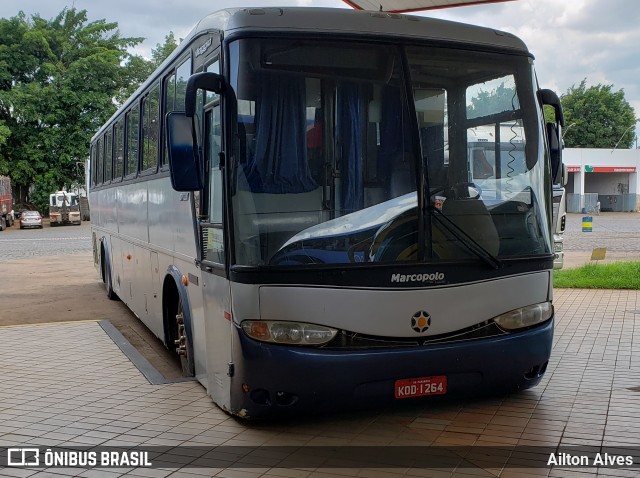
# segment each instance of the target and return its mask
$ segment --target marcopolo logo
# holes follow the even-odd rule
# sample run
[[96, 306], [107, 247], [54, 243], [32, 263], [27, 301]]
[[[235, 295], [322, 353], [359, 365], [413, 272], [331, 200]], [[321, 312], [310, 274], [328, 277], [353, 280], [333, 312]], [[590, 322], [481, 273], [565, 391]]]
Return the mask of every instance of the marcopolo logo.
[[412, 282], [413, 283], [439, 283], [444, 282], [445, 278], [445, 274], [440, 272], [433, 272], [435, 273], [407, 274], [392, 274], [391, 278], [391, 282], [402, 283]]
[[195, 50], [195, 55], [196, 57], [201, 55], [205, 53], [207, 50], [212, 44], [212, 40], [210, 37], [206, 42]]

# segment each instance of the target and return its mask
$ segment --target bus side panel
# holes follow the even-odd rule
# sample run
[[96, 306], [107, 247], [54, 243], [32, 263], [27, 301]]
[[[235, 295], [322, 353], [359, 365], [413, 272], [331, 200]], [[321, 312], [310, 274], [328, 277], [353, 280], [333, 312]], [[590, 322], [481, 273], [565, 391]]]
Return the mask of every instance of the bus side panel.
[[209, 375], [207, 390], [214, 402], [224, 409], [230, 410], [230, 388], [229, 365], [231, 361], [232, 335], [232, 322], [229, 315], [224, 314], [232, 311], [231, 305], [229, 280], [224, 277], [209, 273], [203, 271], [203, 288], [207, 314], [205, 321], [206, 343], [202, 345], [207, 349], [207, 355]]
[[192, 193], [179, 192], [173, 191], [167, 179], [167, 184], [172, 193], [171, 199], [175, 205], [175, 214], [172, 222], [172, 226], [174, 245], [174, 249], [177, 254], [183, 254], [195, 258], [197, 244], [194, 237], [194, 211], [192, 205]]
[[120, 234], [133, 239], [137, 239], [148, 243], [147, 211], [147, 190], [146, 183], [135, 183], [121, 186], [118, 190], [117, 204], [118, 212], [118, 218], [120, 226]]
[[103, 203], [101, 195], [101, 191], [93, 191], [90, 193], [91, 201], [92, 215], [91, 222], [93, 227], [102, 227], [102, 213]]
[[[148, 192], [149, 202], [148, 206], [149, 242], [161, 248], [168, 250], [175, 250], [174, 230], [180, 221], [182, 215], [191, 218], [190, 211], [180, 210], [178, 193], [171, 188], [169, 177], [154, 180], [148, 183]], [[193, 229], [189, 224], [189, 232]]]
[[194, 229], [193, 225], [194, 215], [192, 203], [192, 192], [178, 192], [172, 189], [169, 176], [148, 182], [148, 224], [149, 242], [162, 248], [194, 258], [196, 257], [196, 242], [193, 236]]
[[[118, 214], [116, 202], [116, 194], [117, 190], [114, 188], [100, 190], [101, 202], [106, 205], [102, 210], [101, 219], [101, 225], [115, 235], [118, 231], [118, 227], [117, 214]], [[111, 205], [113, 206], [106, 206]]]

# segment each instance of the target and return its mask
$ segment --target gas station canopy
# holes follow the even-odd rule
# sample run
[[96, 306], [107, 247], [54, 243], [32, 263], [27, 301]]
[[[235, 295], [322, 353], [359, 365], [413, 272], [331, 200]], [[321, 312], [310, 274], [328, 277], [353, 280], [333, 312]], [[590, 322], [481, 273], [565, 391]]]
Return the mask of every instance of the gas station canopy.
[[445, 8], [468, 5], [474, 5], [503, 2], [512, 0], [342, 0], [346, 3], [357, 10], [383, 11], [393, 13], [402, 13]]

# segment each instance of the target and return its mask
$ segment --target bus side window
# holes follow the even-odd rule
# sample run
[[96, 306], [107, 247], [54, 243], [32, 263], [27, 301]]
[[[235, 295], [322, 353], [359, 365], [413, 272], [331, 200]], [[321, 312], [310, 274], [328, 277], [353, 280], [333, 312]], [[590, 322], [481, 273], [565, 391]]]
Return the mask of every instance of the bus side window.
[[156, 85], [143, 100], [142, 105], [142, 121], [143, 125], [142, 134], [142, 166], [141, 170], [153, 170], [157, 167], [159, 130], [159, 85]]
[[137, 173], [138, 165], [139, 133], [139, 119], [140, 115], [139, 110], [139, 106], [137, 103], [126, 115], [127, 144], [125, 166], [126, 166], [125, 175], [134, 175]]
[[103, 175], [104, 167], [103, 160], [104, 154], [102, 137], [97, 139], [96, 156], [96, 167], [97, 165], [96, 174], [96, 184], [101, 184], [103, 180]]
[[105, 134], [105, 164], [104, 181], [107, 182], [112, 179], [112, 174], [113, 150], [112, 135], [112, 131], [110, 128]]

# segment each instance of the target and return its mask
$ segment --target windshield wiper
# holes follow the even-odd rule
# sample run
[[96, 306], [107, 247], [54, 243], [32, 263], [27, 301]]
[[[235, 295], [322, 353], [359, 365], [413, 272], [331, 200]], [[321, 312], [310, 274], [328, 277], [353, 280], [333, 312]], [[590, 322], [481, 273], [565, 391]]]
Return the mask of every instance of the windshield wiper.
[[432, 216], [437, 218], [439, 221], [447, 230], [450, 233], [473, 253], [488, 264], [488, 265], [497, 270], [503, 267], [503, 261], [492, 254], [483, 247], [472, 237], [468, 234], [441, 211], [432, 205], [428, 209], [432, 212]]

